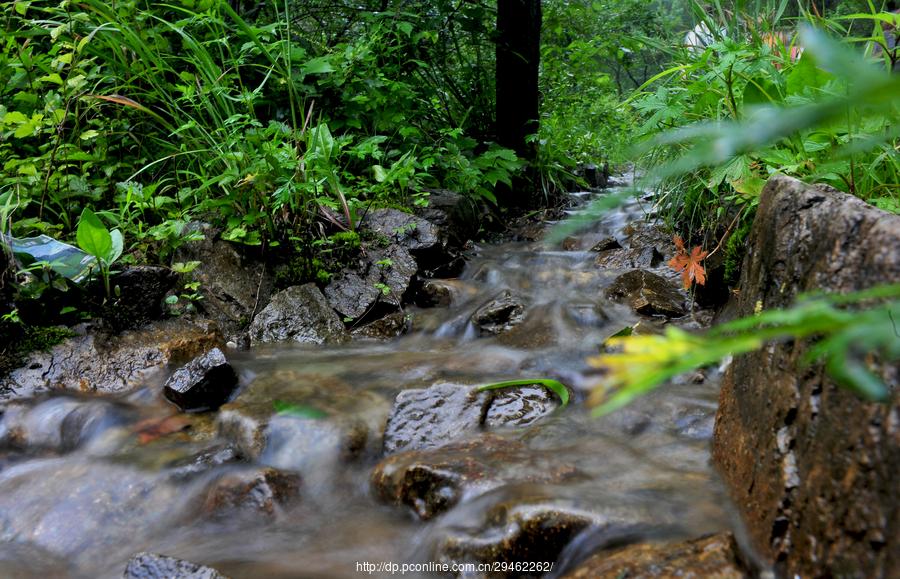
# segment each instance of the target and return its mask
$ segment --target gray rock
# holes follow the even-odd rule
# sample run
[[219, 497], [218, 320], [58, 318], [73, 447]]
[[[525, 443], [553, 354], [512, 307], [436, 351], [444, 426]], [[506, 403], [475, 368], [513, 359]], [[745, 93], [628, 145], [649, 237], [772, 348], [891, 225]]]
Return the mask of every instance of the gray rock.
[[508, 331], [525, 319], [525, 303], [521, 298], [508, 290], [505, 290], [477, 309], [471, 317], [471, 322], [479, 329], [482, 334], [498, 334]]
[[603, 252], [616, 249], [620, 249], [622, 247], [619, 242], [615, 237], [609, 236], [599, 241], [593, 245], [590, 249], [590, 251], [597, 252]]
[[440, 383], [425, 389], [403, 390], [396, 398], [385, 429], [384, 438], [384, 453], [389, 454], [404, 451], [439, 447], [481, 430], [506, 426], [522, 426], [527, 425], [550, 413], [558, 407], [557, 401], [543, 388], [536, 385], [496, 390], [479, 391], [477, 385], [463, 385], [448, 383]]
[[295, 342], [320, 344], [327, 343], [341, 343], [348, 339], [344, 326], [339, 317], [332, 310], [319, 289], [313, 283], [300, 286], [292, 286], [274, 295], [271, 301], [254, 319], [249, 330], [251, 344], [256, 344], [289, 341]]
[[228, 338], [247, 327], [260, 307], [267, 303], [273, 285], [272, 280], [263, 263], [249, 258], [233, 243], [216, 238], [218, 232], [209, 225], [195, 222], [188, 225], [185, 235], [194, 232], [201, 232], [206, 239], [186, 243], [175, 252], [175, 259], [182, 262], [199, 261], [200, 265], [190, 274], [193, 280], [200, 282], [200, 292], [203, 298], [198, 304], [200, 310], [217, 323]]
[[370, 248], [361, 259], [351, 268], [345, 270], [325, 288], [325, 294], [330, 305], [343, 316], [353, 320], [358, 319], [374, 311], [378, 308], [392, 310], [398, 309], [417, 269], [416, 262], [406, 249], [398, 245], [391, 245], [385, 248]]
[[13, 371], [5, 380], [0, 380], [0, 399], [21, 398], [56, 389], [67, 389], [81, 392], [120, 393], [129, 391], [154, 375], [161, 373], [167, 366], [186, 362], [202, 352], [223, 345], [222, 336], [215, 327], [195, 325], [184, 320], [168, 320], [153, 323], [143, 328], [118, 335], [109, 335], [86, 326], [76, 328], [77, 335], [52, 348], [49, 352], [33, 353], [23, 367]]
[[362, 224], [365, 228], [383, 235], [395, 243], [402, 246], [414, 255], [431, 250], [440, 249], [441, 241], [438, 236], [437, 228], [429, 221], [420, 217], [394, 209], [387, 208], [370, 211], [366, 216]]
[[218, 408], [227, 401], [238, 385], [238, 375], [227, 361], [223, 352], [218, 348], [213, 348], [176, 370], [163, 387], [166, 398], [177, 405], [182, 411], [200, 411]]
[[445, 383], [440, 383], [425, 389], [406, 390], [398, 394], [385, 429], [384, 440], [384, 453], [389, 454], [401, 451], [437, 447], [479, 429], [491, 398], [490, 392], [479, 392], [473, 386]]
[[190, 562], [158, 554], [144, 552], [134, 556], [128, 563], [123, 576], [124, 579], [228, 579], [214, 569]]
[[614, 300], [627, 302], [637, 313], [648, 315], [663, 315], [669, 317], [678, 317], [684, 315], [684, 295], [670, 282], [658, 275], [644, 270], [631, 270], [617, 277], [606, 291], [606, 296]]
[[429, 204], [425, 207], [418, 207], [414, 209], [415, 213], [428, 221], [438, 228], [439, 235], [449, 248], [463, 248], [467, 241], [475, 238], [478, 233], [481, 221], [481, 216], [477, 204], [467, 197], [458, 193], [447, 190], [431, 190], [429, 196]]
[[[887, 403], [868, 402], [834, 383], [820, 364], [809, 365], [807, 355], [817, 341], [805, 340], [776, 345], [735, 358], [725, 375], [713, 440], [713, 458], [742, 516], [753, 545], [768, 562], [778, 561], [780, 575], [809, 577], [894, 577], [900, 567], [900, 545], [897, 474], [900, 470], [900, 389], [894, 387]], [[826, 186], [810, 186], [791, 178], [776, 175], [766, 183], [749, 237], [737, 301], [737, 316], [751, 316], [760, 307], [765, 311], [790, 305], [800, 294], [812, 291], [846, 293], [900, 280], [900, 218]], [[898, 378], [896, 364], [871, 367], [896, 386]]]

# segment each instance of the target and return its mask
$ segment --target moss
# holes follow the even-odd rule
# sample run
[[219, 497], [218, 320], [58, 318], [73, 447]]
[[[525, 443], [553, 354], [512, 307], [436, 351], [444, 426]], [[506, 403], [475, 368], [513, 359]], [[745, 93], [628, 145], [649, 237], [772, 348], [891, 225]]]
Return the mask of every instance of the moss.
[[746, 241], [754, 219], [745, 219], [728, 239], [725, 245], [724, 268], [724, 281], [729, 286], [735, 286], [739, 283], [742, 264], [746, 251]]
[[19, 324], [5, 323], [0, 326], [0, 337], [7, 346], [0, 350], [0, 376], [4, 376], [24, 363], [25, 359], [30, 353], [40, 351], [47, 351], [54, 346], [75, 335], [69, 328], [62, 326], [23, 326]]

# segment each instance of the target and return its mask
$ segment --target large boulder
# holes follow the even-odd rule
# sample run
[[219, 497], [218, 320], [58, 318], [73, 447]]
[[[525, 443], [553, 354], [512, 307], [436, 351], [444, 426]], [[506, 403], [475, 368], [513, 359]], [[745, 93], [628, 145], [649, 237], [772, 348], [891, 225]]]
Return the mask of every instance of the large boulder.
[[[715, 430], [713, 456], [744, 519], [755, 547], [787, 576], [893, 577], [900, 568], [900, 505], [897, 478], [900, 467], [900, 392], [895, 388], [887, 404], [869, 403], [835, 384], [819, 365], [799, 368], [810, 347], [809, 340], [769, 348], [737, 358], [726, 373]], [[900, 281], [900, 216], [889, 214], [826, 186], [809, 186], [789, 177], [771, 177], [762, 194], [745, 259], [737, 302], [738, 316], [790, 305], [799, 293], [812, 291], [846, 292]]]
[[641, 543], [610, 551], [601, 551], [581, 563], [565, 575], [565, 579], [587, 579], [599, 577], [638, 577], [650, 579], [668, 579], [672, 578], [695, 579], [742, 579], [756, 576], [740, 562], [742, 558], [734, 538], [729, 532], [709, 536], [678, 543]]
[[249, 330], [251, 345], [284, 341], [316, 344], [345, 342], [348, 338], [343, 323], [331, 308], [319, 289], [313, 283], [300, 286], [292, 286], [274, 295], [270, 303], [254, 318]]
[[57, 389], [117, 394], [129, 391], [154, 375], [163, 372], [169, 364], [182, 364], [210, 348], [224, 345], [222, 335], [213, 324], [198, 325], [182, 320], [166, 320], [152, 323], [142, 328], [117, 335], [110, 335], [86, 326], [77, 327], [75, 336], [67, 339], [47, 352], [33, 353], [22, 367], [10, 373], [0, 384], [0, 399], [19, 398]]

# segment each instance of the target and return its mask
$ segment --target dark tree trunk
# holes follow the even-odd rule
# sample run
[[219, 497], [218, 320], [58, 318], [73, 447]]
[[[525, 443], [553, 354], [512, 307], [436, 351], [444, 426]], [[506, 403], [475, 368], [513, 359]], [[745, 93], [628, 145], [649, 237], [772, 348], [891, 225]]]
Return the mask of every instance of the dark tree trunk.
[[[540, 36], [542, 17], [540, 0], [498, 0], [497, 10], [496, 87], [496, 134], [498, 144], [514, 150], [520, 157], [528, 161], [535, 160], [537, 148], [536, 143], [526, 143], [526, 137], [537, 132], [539, 124], [539, 78]], [[531, 204], [531, 194], [512, 195], [510, 191], [499, 191], [501, 205], [522, 207]]]

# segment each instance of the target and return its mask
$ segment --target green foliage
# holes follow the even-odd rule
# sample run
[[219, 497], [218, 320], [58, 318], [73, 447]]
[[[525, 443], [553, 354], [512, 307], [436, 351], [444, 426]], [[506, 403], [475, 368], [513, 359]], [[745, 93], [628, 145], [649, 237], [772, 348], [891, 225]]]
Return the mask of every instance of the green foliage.
[[487, 142], [492, 130], [493, 82], [492, 8], [444, 3], [262, 3], [251, 11], [223, 0], [177, 3], [129, 0], [111, 4], [90, 0], [77, 4], [2, 2], [5, 24], [0, 46], [0, 206], [13, 208], [11, 233], [22, 236], [38, 231], [65, 240], [75, 236], [75, 218], [86, 205], [130, 242], [123, 252], [164, 263], [184, 240], [185, 224], [199, 218], [223, 227], [223, 239], [248, 245], [287, 246], [308, 261], [329, 245], [313, 245], [336, 230], [353, 230], [360, 214], [373, 205], [427, 205], [427, 187], [448, 187], [491, 202], [496, 184], [510, 182], [523, 165], [513, 153]]
[[539, 385], [556, 394], [561, 403], [560, 409], [566, 407], [569, 402], [569, 392], [565, 385], [555, 380], [549, 379], [518, 379], [514, 380], [492, 383], [480, 386], [477, 390], [483, 391], [507, 388], [520, 386]]
[[[658, 206], [671, 226], [708, 246], [722, 230], [724, 216], [742, 212], [745, 219], [751, 217], [763, 184], [771, 174], [778, 172], [829, 184], [887, 208], [894, 207], [900, 181], [900, 163], [897, 159], [898, 79], [822, 32], [807, 28], [798, 39], [786, 32], [784, 38], [776, 36], [785, 26], [778, 20], [783, 4], [756, 2], [763, 8], [756, 12], [727, 14], [718, 2], [714, 2], [719, 19], [702, 15], [715, 38], [707, 49], [677, 52], [673, 65], [645, 85], [629, 102], [644, 120], [638, 132], [648, 145], [644, 157], [658, 181]], [[806, 50], [798, 57], [796, 48], [801, 41]]]
[[[673, 377], [691, 370], [716, 363], [729, 356], [755, 351], [771, 341], [818, 337], [805, 358], [805, 363], [822, 362], [829, 375], [839, 384], [870, 400], [885, 401], [889, 395], [889, 389], [868, 367], [869, 359], [874, 358], [887, 365], [900, 361], [900, 336], [896, 320], [900, 317], [900, 286], [892, 285], [844, 295], [803, 296], [790, 309], [765, 311], [715, 327], [702, 334], [691, 334], [670, 326], [663, 335], [632, 335], [608, 340], [609, 347], [621, 347], [621, 351], [601, 355], [591, 359], [591, 364], [608, 370], [606, 377], [595, 391], [592, 401], [598, 405], [595, 414], [605, 414], [623, 406], [635, 398], [652, 390]], [[863, 309], [847, 307], [869, 305]]]
[[89, 208], [85, 208], [82, 212], [76, 233], [76, 238], [79, 245], [84, 251], [97, 259], [107, 298], [110, 298], [110, 266], [121, 256], [123, 249], [123, 235], [118, 229], [108, 230], [96, 215]]

